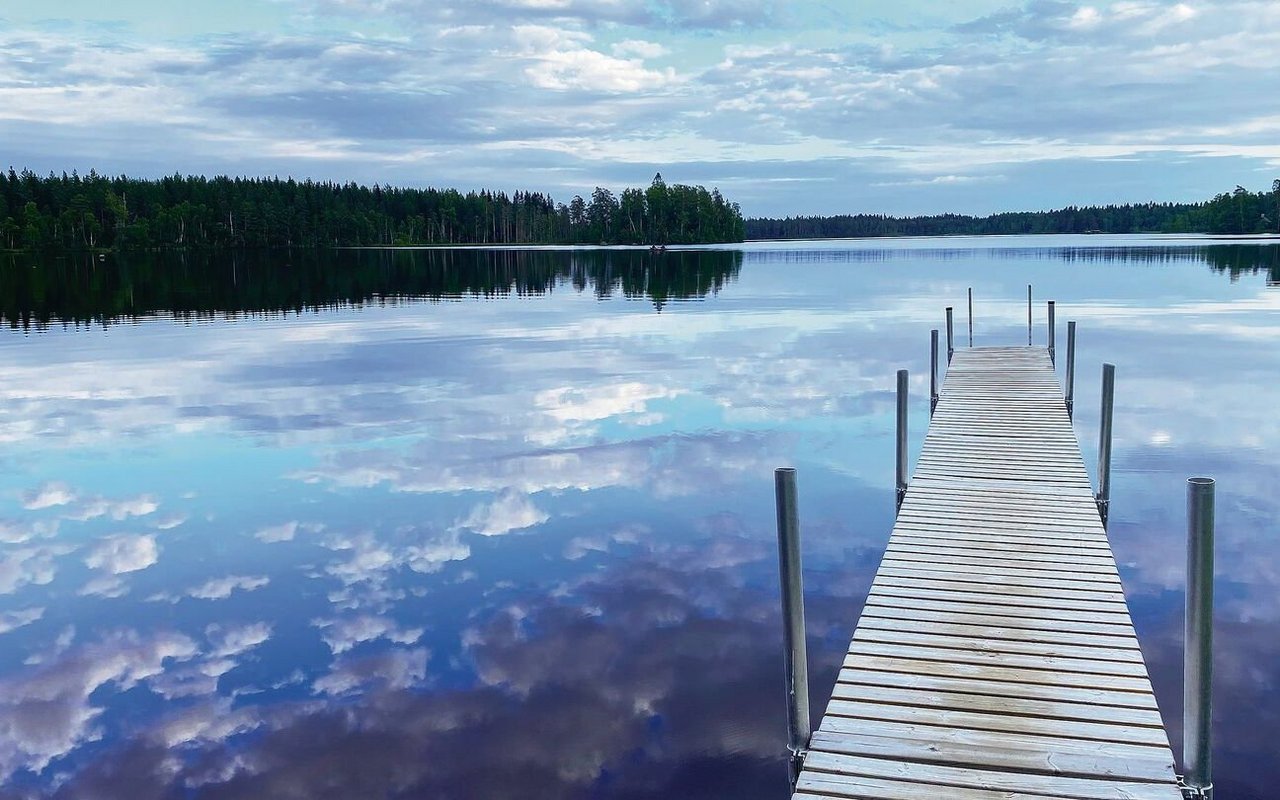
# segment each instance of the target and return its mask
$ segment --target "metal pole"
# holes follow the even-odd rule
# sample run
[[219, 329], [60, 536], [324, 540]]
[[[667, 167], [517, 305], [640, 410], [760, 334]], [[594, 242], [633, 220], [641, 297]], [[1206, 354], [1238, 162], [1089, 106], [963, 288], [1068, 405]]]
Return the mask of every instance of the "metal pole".
[[1056, 330], [1055, 307], [1055, 301], [1050, 300], [1047, 304], [1048, 324], [1048, 352], [1052, 363], [1056, 365], [1055, 352], [1055, 336]]
[[1215, 481], [1210, 478], [1194, 477], [1187, 480], [1187, 587], [1185, 605], [1184, 684], [1184, 730], [1183, 747], [1184, 785], [1197, 797], [1212, 800], [1210, 730], [1211, 724], [1212, 634], [1214, 551]]
[[795, 786], [812, 735], [809, 704], [806, 633], [804, 614], [796, 481], [795, 468], [780, 468], [775, 470], [775, 480], [781, 592], [784, 623], [786, 688], [787, 692], [789, 768], [791, 787]]
[[1103, 367], [1098, 472], [1098, 489], [1096, 500], [1102, 523], [1105, 529], [1107, 524], [1109, 512], [1110, 478], [1110, 468], [1112, 444], [1112, 424], [1114, 397], [1114, 383], [1115, 369], [1114, 365], [1104, 363]]
[[1075, 345], [1076, 321], [1067, 321], [1067, 355], [1066, 378], [1066, 408], [1070, 420], [1073, 414], [1075, 366]]
[[908, 370], [898, 370], [897, 375], [897, 439], [896, 462], [896, 509], [901, 507], [907, 488], [907, 412], [908, 390]]
[[1027, 316], [1028, 322], [1028, 346], [1032, 346], [1032, 285], [1029, 283], [1027, 296], [1028, 298], [1027, 304], [1028, 312]]
[[946, 307], [946, 327], [947, 349], [947, 363], [950, 364], [954, 353], [953, 322], [953, 307]]
[[938, 400], [938, 384], [937, 380], [938, 372], [939, 346], [939, 332], [936, 328], [931, 331], [931, 364], [930, 387], [930, 411], [931, 415], [936, 407]]
[[972, 289], [971, 286], [968, 290], [968, 343], [969, 347], [973, 347], [973, 310]]

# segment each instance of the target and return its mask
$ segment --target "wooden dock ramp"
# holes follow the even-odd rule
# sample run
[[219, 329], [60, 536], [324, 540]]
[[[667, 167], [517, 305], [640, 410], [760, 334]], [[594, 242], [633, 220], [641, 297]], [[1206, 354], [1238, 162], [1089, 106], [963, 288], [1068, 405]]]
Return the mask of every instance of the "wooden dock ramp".
[[1131, 621], [1114, 561], [1048, 351], [1038, 347], [999, 347], [956, 350], [910, 485], [822, 722], [812, 738], [793, 797], [922, 800], [1009, 800], [1055, 798], [1181, 800], [1170, 747]]

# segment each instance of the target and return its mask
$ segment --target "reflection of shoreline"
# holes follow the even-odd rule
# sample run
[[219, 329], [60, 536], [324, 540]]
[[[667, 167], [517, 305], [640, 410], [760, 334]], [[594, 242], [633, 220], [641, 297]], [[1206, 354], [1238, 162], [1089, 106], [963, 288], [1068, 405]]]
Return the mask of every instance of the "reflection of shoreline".
[[164, 315], [183, 318], [311, 311], [386, 302], [543, 295], [567, 284], [605, 299], [619, 293], [629, 299], [648, 298], [659, 310], [667, 301], [703, 298], [717, 293], [739, 274], [743, 254], [735, 251], [682, 251], [654, 255], [645, 250], [522, 250], [428, 249], [416, 250], [215, 252], [118, 256], [102, 262], [89, 257], [56, 260], [14, 256], [0, 263], [0, 319], [17, 328], [43, 327], [52, 324], [108, 323]]

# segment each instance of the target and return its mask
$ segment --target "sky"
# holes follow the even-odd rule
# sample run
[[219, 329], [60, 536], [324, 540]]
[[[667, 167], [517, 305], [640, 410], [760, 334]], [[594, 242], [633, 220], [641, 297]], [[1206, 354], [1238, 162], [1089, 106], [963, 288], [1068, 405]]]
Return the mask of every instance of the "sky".
[[1280, 168], [1280, 4], [1274, 0], [1084, 3], [1067, 0], [983, 0], [870, 2], [725, 0], [226, 0], [213, 2], [6, 0], [0, 12], [0, 167], [157, 176], [172, 174], [272, 175], [390, 185], [546, 191], [561, 202], [594, 189], [645, 186], [659, 170], [668, 182], [717, 186], [748, 215], [984, 213], [1118, 202], [1199, 201], [1236, 187], [1268, 191]]

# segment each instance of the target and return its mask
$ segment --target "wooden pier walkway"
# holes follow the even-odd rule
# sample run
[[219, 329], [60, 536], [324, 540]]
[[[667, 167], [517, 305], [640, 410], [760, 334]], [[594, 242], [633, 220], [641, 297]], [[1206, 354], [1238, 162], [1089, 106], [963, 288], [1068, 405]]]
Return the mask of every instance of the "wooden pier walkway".
[[956, 350], [914, 474], [821, 725], [813, 735], [796, 788], [795, 798], [865, 798], [913, 800], [1008, 800], [1058, 798], [1181, 800], [1170, 747], [1130, 618], [1118, 574], [1047, 348], [1000, 347]]

